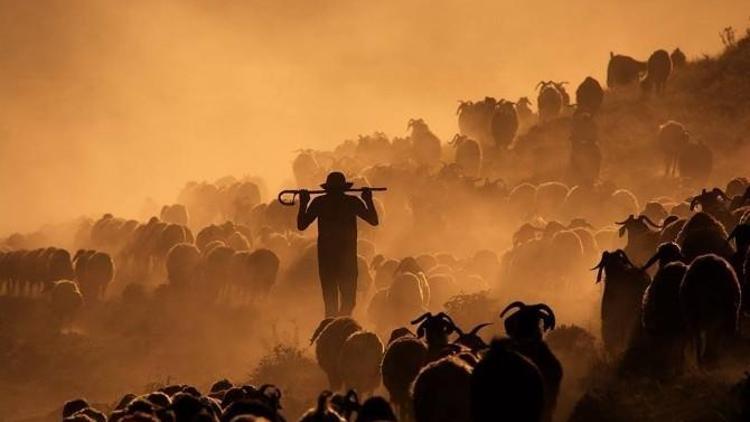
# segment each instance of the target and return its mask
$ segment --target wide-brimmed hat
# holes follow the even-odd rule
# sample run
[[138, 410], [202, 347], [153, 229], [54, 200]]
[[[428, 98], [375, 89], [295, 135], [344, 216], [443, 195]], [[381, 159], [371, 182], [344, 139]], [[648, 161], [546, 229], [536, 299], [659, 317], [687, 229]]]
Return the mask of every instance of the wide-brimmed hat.
[[325, 183], [320, 185], [324, 190], [329, 191], [339, 191], [346, 190], [352, 187], [354, 183], [347, 182], [344, 174], [340, 172], [332, 172], [328, 174], [328, 175]]

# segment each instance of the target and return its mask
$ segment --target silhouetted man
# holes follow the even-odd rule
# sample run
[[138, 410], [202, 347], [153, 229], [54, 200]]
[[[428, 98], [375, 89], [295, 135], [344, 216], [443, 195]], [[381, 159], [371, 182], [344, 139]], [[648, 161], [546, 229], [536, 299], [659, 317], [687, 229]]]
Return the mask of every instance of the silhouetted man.
[[372, 192], [365, 187], [360, 198], [344, 194], [352, 186], [341, 172], [332, 172], [327, 177], [326, 183], [320, 186], [326, 191], [325, 195], [317, 197], [310, 204], [310, 193], [304, 189], [300, 193], [300, 205], [297, 222], [298, 230], [304, 230], [318, 218], [318, 251], [319, 273], [323, 294], [326, 317], [343, 316], [351, 315], [356, 302], [357, 279], [358, 275], [357, 260], [357, 216], [374, 226], [378, 224], [378, 216], [372, 200]]

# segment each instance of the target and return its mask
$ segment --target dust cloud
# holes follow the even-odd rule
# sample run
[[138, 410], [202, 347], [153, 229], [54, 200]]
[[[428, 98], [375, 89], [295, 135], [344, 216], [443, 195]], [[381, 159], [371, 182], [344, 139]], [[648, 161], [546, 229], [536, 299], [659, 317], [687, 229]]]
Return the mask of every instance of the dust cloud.
[[444, 141], [455, 133], [455, 101], [465, 98], [532, 96], [533, 86], [541, 79], [580, 81], [595, 68], [601, 81], [610, 50], [644, 58], [655, 49], [680, 47], [691, 57], [717, 52], [722, 46], [717, 32], [724, 26], [744, 27], [750, 14], [750, 3], [743, 0], [721, 1], [722, 6], [702, 1], [569, 1], [407, 2], [289, 1], [137, 1], [117, 2], [48, 0], [31, 2], [1, 0], [0, 5], [0, 232], [32, 230], [43, 223], [65, 221], [83, 212], [95, 216], [108, 211], [127, 216], [138, 216], [149, 196], [157, 203], [168, 202], [187, 180], [212, 180], [227, 174], [262, 175], [273, 188], [290, 179], [289, 164], [297, 147], [331, 147], [344, 139], [375, 130], [402, 136], [409, 117], [423, 117]]

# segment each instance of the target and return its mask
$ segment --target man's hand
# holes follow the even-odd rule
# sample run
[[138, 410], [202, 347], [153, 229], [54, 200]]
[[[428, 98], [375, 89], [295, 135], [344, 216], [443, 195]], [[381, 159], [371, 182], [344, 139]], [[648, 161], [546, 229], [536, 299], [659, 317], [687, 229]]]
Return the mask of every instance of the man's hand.
[[310, 199], [310, 194], [308, 190], [304, 189], [303, 189], [299, 191], [300, 203], [305, 205], [309, 203]]
[[362, 200], [368, 203], [372, 202], [373, 196], [372, 197], [372, 192], [369, 187], [364, 187], [362, 190], [361, 196]]

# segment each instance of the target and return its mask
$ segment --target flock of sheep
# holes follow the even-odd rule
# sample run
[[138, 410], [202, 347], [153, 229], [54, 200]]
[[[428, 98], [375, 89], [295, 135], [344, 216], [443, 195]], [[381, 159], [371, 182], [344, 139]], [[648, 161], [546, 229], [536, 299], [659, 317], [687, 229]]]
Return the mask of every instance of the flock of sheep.
[[[750, 182], [740, 176], [719, 187], [703, 187], [712, 175], [714, 157], [708, 146], [692, 140], [685, 123], [669, 120], [654, 128], [652, 153], [665, 167], [645, 177], [673, 180], [668, 193], [647, 198], [602, 177], [604, 167], [617, 168], [617, 157], [603, 155], [599, 122], [609, 97], [637, 91], [634, 101], [654, 101], [670, 93], [666, 86], [673, 75], [689, 66], [683, 52], [657, 50], [644, 62], [612, 53], [607, 70], [607, 91], [591, 76], [576, 87], [574, 104], [563, 82], [543, 81], [537, 86], [536, 113], [528, 97], [515, 102], [492, 98], [460, 102], [457, 113], [459, 133], [446, 144], [420, 119], [408, 120], [408, 136], [391, 138], [379, 132], [342, 143], [331, 151], [301, 150], [291, 168], [298, 186], [315, 187], [331, 169], [343, 171], [359, 186], [388, 186], [388, 193], [375, 198], [382, 227], [360, 227], [357, 308], [353, 317], [324, 318], [311, 336], [317, 362], [330, 384], [300, 421], [548, 421], [555, 420], [565, 367], [557, 356], [573, 347], [562, 337], [594, 338], [580, 326], [559, 327], [558, 318], [586, 327], [601, 339], [605, 361], [620, 375], [674, 379], [693, 365], [705, 371], [721, 366], [741, 343], [740, 321], [750, 302], [742, 292], [750, 281]], [[38, 244], [45, 236], [14, 234], [0, 245], [0, 294], [5, 301], [21, 298], [47, 303], [57, 331], [75, 328], [80, 314], [106, 313], [106, 305], [134, 292], [185, 304], [186, 308], [219, 306], [297, 312], [308, 320], [320, 307], [315, 239], [295, 231], [295, 210], [269, 199], [262, 179], [225, 177], [214, 182], [191, 182], [156, 216], [144, 221], [112, 216], [76, 221], [69, 250]], [[273, 385], [236, 384], [222, 379], [204, 393], [192, 385], [172, 384], [142, 395], [127, 394], [105, 414], [81, 398], [66, 403], [61, 413], [65, 421], [283, 421], [282, 390]], [[472, 300], [490, 295], [495, 306], [476, 319]], [[485, 315], [499, 316], [505, 329], [494, 328]], [[574, 409], [571, 420], [597, 420]], [[598, 312], [581, 305], [591, 302]]]

